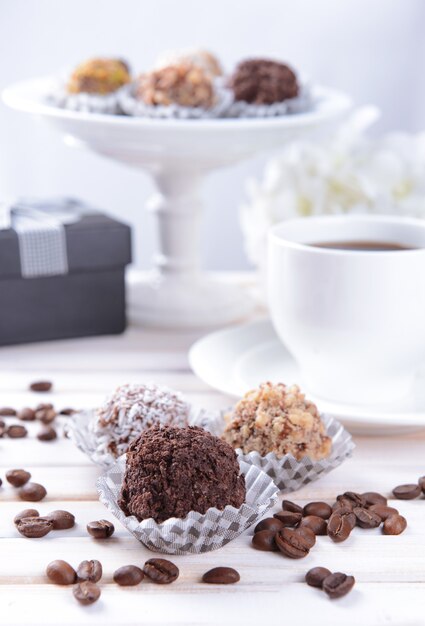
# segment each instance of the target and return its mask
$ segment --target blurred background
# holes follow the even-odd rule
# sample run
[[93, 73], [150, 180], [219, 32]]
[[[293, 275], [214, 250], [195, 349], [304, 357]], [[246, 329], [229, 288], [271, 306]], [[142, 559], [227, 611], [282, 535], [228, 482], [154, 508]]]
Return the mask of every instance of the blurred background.
[[[2, 60], [0, 64], [0, 89], [15, 81], [55, 73], [96, 55], [127, 57], [136, 73], [150, 68], [159, 54], [168, 49], [195, 47], [209, 48], [218, 54], [229, 71], [240, 59], [261, 55], [286, 61], [314, 81], [344, 90], [352, 95], [355, 104], [375, 103], [383, 112], [375, 131], [395, 130], [418, 131], [425, 127], [425, 83], [416, 71], [425, 57], [425, 2], [421, 0], [306, 0], [216, 0], [210, 3], [193, 0], [157, 0], [150, 2], [138, 0], [0, 0], [0, 40], [2, 44]], [[9, 199], [19, 195], [53, 196], [66, 194], [78, 196], [131, 223], [138, 217], [133, 247], [138, 268], [150, 266], [154, 235], [151, 219], [140, 204], [141, 196], [147, 199], [152, 190], [151, 182], [143, 174], [89, 153], [69, 149], [48, 126], [0, 105], [0, 198]], [[258, 159], [212, 175], [204, 188], [205, 202], [203, 264], [207, 269], [244, 269], [248, 267], [238, 220], [238, 209], [244, 198], [244, 186], [247, 176], [261, 174], [265, 158]]]

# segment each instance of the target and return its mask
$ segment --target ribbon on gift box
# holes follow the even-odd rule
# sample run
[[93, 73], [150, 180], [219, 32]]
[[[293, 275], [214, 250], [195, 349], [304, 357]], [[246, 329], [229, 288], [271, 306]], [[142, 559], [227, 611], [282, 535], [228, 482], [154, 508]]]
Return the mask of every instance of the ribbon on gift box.
[[24, 198], [12, 203], [5, 203], [0, 206], [0, 230], [13, 229], [18, 236], [21, 271], [23, 278], [68, 274], [68, 266], [65, 225], [77, 222], [84, 215], [96, 213], [93, 209], [75, 198], [40, 199]]

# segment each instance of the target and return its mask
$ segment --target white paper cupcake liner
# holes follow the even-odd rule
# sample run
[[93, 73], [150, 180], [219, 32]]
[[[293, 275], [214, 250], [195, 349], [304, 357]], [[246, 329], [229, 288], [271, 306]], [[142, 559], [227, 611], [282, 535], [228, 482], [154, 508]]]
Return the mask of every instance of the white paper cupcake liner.
[[271, 104], [258, 105], [248, 103], [244, 101], [233, 101], [226, 111], [226, 117], [241, 118], [264, 118], [281, 116], [291, 114], [306, 112], [313, 108], [314, 102], [310, 89], [308, 85], [303, 85], [298, 96], [284, 101]]
[[119, 104], [122, 111], [129, 116], [154, 118], [159, 119], [207, 119], [223, 117], [233, 102], [233, 97], [230, 91], [219, 86], [216, 89], [216, 104], [212, 107], [208, 109], [201, 107], [187, 107], [174, 104], [167, 106], [160, 105], [156, 106], [143, 103], [134, 96], [134, 84], [128, 86], [120, 91], [119, 98]]
[[57, 89], [52, 91], [47, 97], [47, 102], [52, 105], [69, 110], [74, 111], [116, 115], [122, 113], [119, 102], [119, 90], [113, 93], [105, 95], [97, 95], [86, 93], [72, 94], [68, 94], [63, 87], [57, 87]]
[[229, 505], [222, 510], [212, 507], [204, 514], [192, 511], [184, 519], [172, 518], [162, 523], [156, 523], [152, 518], [139, 522], [135, 516], [126, 516], [117, 504], [125, 471], [125, 454], [107, 472], [98, 479], [96, 484], [100, 500], [123, 525], [144, 545], [151, 550], [169, 554], [202, 553], [218, 549], [234, 539], [249, 527], [261, 519], [277, 500], [277, 489], [271, 478], [254, 465], [249, 465], [239, 458], [239, 463], [246, 482], [246, 501], [239, 509]]
[[351, 456], [355, 446], [349, 433], [336, 419], [324, 413], [321, 417], [326, 428], [327, 434], [332, 440], [332, 449], [329, 457], [315, 461], [306, 456], [300, 460], [289, 454], [279, 458], [272, 452], [263, 457], [257, 452], [243, 453], [241, 449], [236, 450], [242, 460], [264, 471], [275, 483], [281, 492], [285, 493], [295, 491], [307, 484], [316, 480], [338, 466], [347, 458]]
[[[76, 446], [96, 464], [106, 468], [112, 466], [117, 460], [107, 449], [110, 438], [108, 433], [103, 434], [96, 429], [97, 416], [95, 410], [87, 410], [72, 415], [67, 421], [65, 428], [67, 436], [74, 442]], [[189, 419], [189, 425], [199, 426], [217, 436], [222, 434], [224, 427], [224, 418], [222, 412], [218, 411], [210, 411], [203, 409], [192, 407]]]

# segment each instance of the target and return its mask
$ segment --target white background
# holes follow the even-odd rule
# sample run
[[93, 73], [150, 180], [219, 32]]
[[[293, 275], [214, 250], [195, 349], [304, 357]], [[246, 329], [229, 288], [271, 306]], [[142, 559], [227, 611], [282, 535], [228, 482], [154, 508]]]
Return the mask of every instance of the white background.
[[[379, 130], [398, 129], [416, 131], [425, 128], [425, 84], [423, 67], [425, 59], [425, 2], [421, 0], [222, 0], [24, 0], [0, 0], [0, 89], [14, 81], [55, 72], [93, 55], [117, 55], [129, 59], [136, 71], [148, 69], [163, 49], [199, 46], [210, 48], [219, 54], [228, 68], [245, 56], [264, 55], [286, 60], [318, 82], [343, 89], [352, 94], [356, 104], [375, 103], [383, 109]], [[152, 190], [150, 181], [142, 174], [96, 156], [67, 148], [56, 134], [40, 123], [0, 106], [0, 197], [5, 199], [18, 195], [45, 195], [70, 194], [80, 196], [137, 226], [134, 239], [137, 265], [148, 267], [154, 239], [151, 217], [143, 211], [143, 204]], [[237, 212], [244, 195], [244, 180], [248, 175], [261, 173], [263, 159], [258, 159], [210, 177], [204, 191], [206, 208], [204, 226], [203, 260], [206, 267], [214, 269], [246, 268]]]

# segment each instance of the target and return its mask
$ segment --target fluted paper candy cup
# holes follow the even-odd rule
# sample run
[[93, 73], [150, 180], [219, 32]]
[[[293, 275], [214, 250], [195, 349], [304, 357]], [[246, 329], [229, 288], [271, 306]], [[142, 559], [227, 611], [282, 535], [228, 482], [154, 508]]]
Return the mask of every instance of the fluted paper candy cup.
[[315, 101], [309, 86], [306, 84], [302, 86], [299, 96], [282, 101], [270, 104], [253, 104], [243, 101], [234, 101], [227, 109], [225, 113], [226, 117], [239, 118], [264, 118], [275, 117], [310, 111], [314, 108]]
[[52, 105], [61, 108], [73, 111], [116, 115], [122, 113], [119, 102], [119, 94], [120, 90], [106, 95], [101, 95], [86, 93], [68, 94], [63, 84], [59, 84], [47, 95], [47, 102]]
[[192, 511], [183, 519], [171, 518], [159, 524], [151, 518], [140, 522], [133, 516], [126, 516], [118, 505], [118, 501], [125, 473], [126, 455], [122, 455], [107, 472], [98, 479], [96, 484], [100, 500], [119, 521], [144, 545], [151, 550], [169, 554], [203, 553], [220, 548], [237, 537], [249, 527], [259, 521], [276, 502], [278, 490], [270, 477], [254, 465], [250, 465], [239, 459], [240, 469], [245, 476], [246, 488], [246, 502], [239, 508], [228, 505], [222, 510], [212, 507], [204, 514]]
[[[85, 454], [96, 464], [104, 468], [112, 466], [116, 461], [116, 457], [112, 455], [108, 448], [110, 437], [108, 433], [102, 433], [100, 429], [96, 428], [97, 420], [96, 410], [90, 410], [86, 411], [82, 411], [71, 416], [68, 420], [65, 429], [67, 435], [81, 451]], [[208, 431], [215, 436], [220, 436], [223, 431], [225, 423], [223, 413], [219, 411], [213, 411], [192, 407], [189, 416], [189, 425], [201, 427]]]
[[336, 419], [323, 413], [321, 419], [325, 426], [328, 435], [332, 440], [332, 448], [329, 456], [320, 460], [313, 460], [309, 457], [305, 457], [299, 460], [289, 454], [279, 458], [273, 453], [262, 456], [257, 452], [244, 453], [241, 449], [235, 450], [242, 460], [264, 471], [275, 483], [281, 492], [285, 493], [298, 490], [304, 485], [316, 480], [341, 464], [346, 458], [350, 457], [355, 447], [350, 434]]

